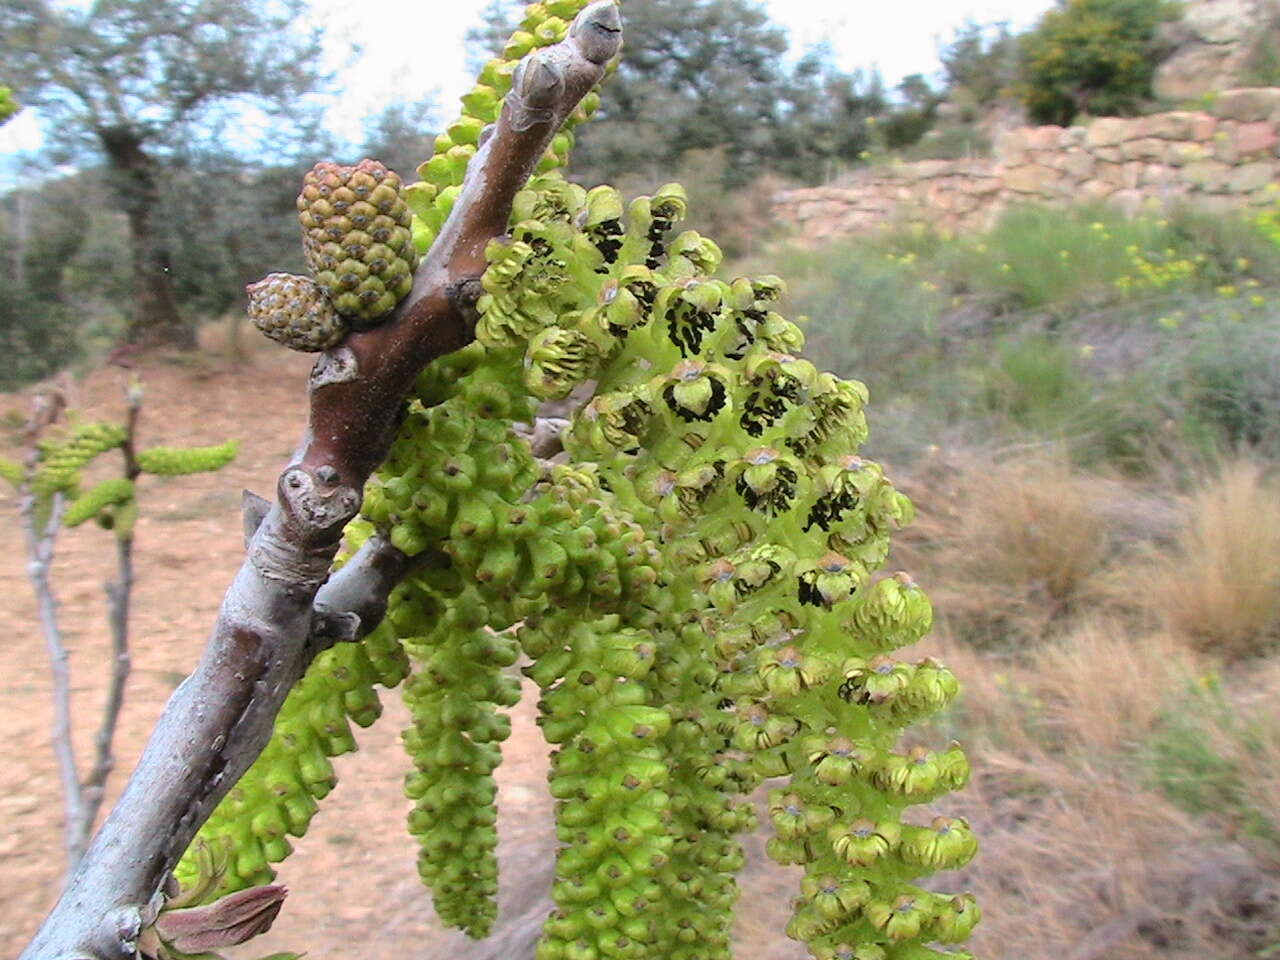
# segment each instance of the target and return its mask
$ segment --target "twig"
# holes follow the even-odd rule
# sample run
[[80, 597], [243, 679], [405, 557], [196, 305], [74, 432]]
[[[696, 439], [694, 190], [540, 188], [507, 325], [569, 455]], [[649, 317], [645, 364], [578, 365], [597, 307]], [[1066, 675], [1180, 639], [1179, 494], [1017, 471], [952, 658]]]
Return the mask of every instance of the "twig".
[[57, 606], [49, 581], [49, 571], [53, 561], [57, 535], [66, 501], [60, 492], [53, 495], [46, 523], [40, 528], [36, 514], [36, 497], [27, 489], [22, 497], [21, 514], [28, 555], [27, 572], [37, 599], [39, 618], [49, 660], [52, 680], [54, 716], [51, 737], [63, 790], [65, 823], [64, 842], [69, 862], [68, 869], [73, 869], [79, 858], [78, 825], [82, 822], [83, 798], [71, 737], [70, 673], [67, 651], [57, 619]]
[[355, 639], [373, 626], [404, 567], [388, 544], [371, 541], [326, 585], [344, 527], [358, 510], [362, 486], [389, 450], [401, 407], [420, 370], [433, 359], [461, 347], [473, 337], [473, 307], [488, 241], [504, 233], [513, 201], [563, 121], [601, 77], [621, 43], [620, 19], [612, 0], [601, 0], [578, 15], [565, 41], [526, 57], [493, 131], [473, 159], [455, 207], [415, 278], [413, 291], [386, 324], [353, 335], [320, 358], [311, 376], [309, 428], [293, 461], [279, 477], [276, 501], [251, 537], [245, 561], [227, 593], [203, 658], [172, 696], [128, 784], [59, 900], [20, 960], [133, 960], [139, 938], [164, 903], [163, 884], [200, 826], [269, 741], [276, 713], [320, 645]]
[[[124, 693], [131, 666], [129, 647], [129, 608], [134, 581], [132, 557], [133, 533], [131, 529], [117, 532], [117, 580], [103, 585], [109, 603], [109, 619], [112, 637], [111, 669], [101, 722], [94, 739], [95, 753], [93, 766], [83, 784], [81, 817], [78, 844], [73, 857], [73, 865], [78, 862], [87, 845], [105, 794], [106, 782], [115, 765], [113, 741], [124, 699]], [[141, 407], [142, 391], [136, 383], [129, 387], [125, 437], [121, 450], [124, 461], [124, 475], [131, 480], [136, 480], [141, 471], [136, 459], [136, 430]]]
[[31, 413], [23, 432], [27, 449], [25, 467], [26, 478], [21, 489], [20, 513], [28, 560], [27, 572], [36, 598], [41, 629], [49, 659], [52, 683], [54, 717], [51, 733], [52, 744], [63, 789], [64, 811], [64, 844], [68, 857], [68, 870], [73, 869], [78, 859], [79, 825], [82, 821], [83, 797], [71, 736], [70, 672], [68, 654], [57, 618], [57, 603], [48, 580], [66, 502], [61, 492], [55, 493], [49, 502], [49, 513], [42, 526], [37, 515], [38, 499], [29, 486], [39, 459], [38, 441], [44, 430], [56, 422], [66, 406], [65, 392], [56, 386], [33, 397]]

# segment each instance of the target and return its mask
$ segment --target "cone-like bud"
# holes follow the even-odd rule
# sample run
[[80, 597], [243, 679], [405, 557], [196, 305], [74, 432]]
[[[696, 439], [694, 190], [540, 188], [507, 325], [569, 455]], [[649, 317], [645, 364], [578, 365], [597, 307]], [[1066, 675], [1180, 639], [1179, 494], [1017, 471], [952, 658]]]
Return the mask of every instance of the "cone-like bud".
[[282, 273], [274, 273], [246, 287], [249, 319], [263, 334], [291, 349], [306, 352], [323, 351], [337, 344], [348, 334], [349, 325], [335, 310], [324, 290], [318, 283], [308, 278]]
[[391, 312], [399, 301], [409, 294], [418, 257], [410, 238], [411, 213], [403, 197], [400, 177], [377, 161], [366, 159], [353, 167], [321, 162], [307, 174], [296, 204], [304, 236], [304, 252], [317, 282], [325, 290], [337, 311], [359, 325], [369, 325]]

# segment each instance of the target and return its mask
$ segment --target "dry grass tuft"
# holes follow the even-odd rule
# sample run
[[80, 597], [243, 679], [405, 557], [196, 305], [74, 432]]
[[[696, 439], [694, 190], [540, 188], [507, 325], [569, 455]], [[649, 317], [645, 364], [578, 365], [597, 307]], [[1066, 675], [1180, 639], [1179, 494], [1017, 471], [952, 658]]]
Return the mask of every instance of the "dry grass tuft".
[[1185, 684], [1200, 673], [1194, 654], [1168, 635], [1132, 636], [1124, 625], [1114, 622], [1085, 622], [1066, 636], [1036, 652], [1028, 669], [1041, 706], [1043, 731], [1055, 746], [1081, 757], [1092, 757], [1133, 748], [1152, 730], [1167, 705], [1171, 691]]
[[[1225, 821], [1199, 815], [1150, 776], [1149, 741], [1160, 733], [1171, 710], [1182, 712], [1182, 698], [1201, 673], [1196, 656], [1174, 637], [1130, 638], [1116, 622], [1083, 623], [1021, 661], [985, 656], [950, 641], [932, 641], [933, 650], [965, 679], [964, 699], [937, 733], [962, 737], [975, 768], [969, 789], [938, 804], [940, 812], [968, 816], [983, 839], [983, 854], [958, 878], [944, 878], [945, 888], [969, 887], [980, 897], [986, 918], [973, 938], [975, 954], [1029, 960], [1068, 957], [1078, 960], [1137, 960], [1252, 957], [1273, 942], [1280, 891], [1269, 856]], [[1237, 783], [1251, 804], [1261, 804], [1280, 778], [1280, 756], [1266, 752], [1252, 769], [1233, 768]], [[1227, 743], [1210, 748], [1231, 753]], [[1276, 703], [1259, 692], [1259, 703]]]
[[1040, 637], [1084, 596], [1113, 549], [1107, 505], [1120, 485], [1080, 473], [1058, 458], [1047, 457], [1004, 463], [974, 454], [960, 454], [936, 461], [906, 488], [921, 508], [919, 528], [908, 531], [903, 559], [920, 573], [943, 623], [957, 635], [981, 646], [998, 646]]
[[1270, 649], [1280, 637], [1280, 488], [1257, 463], [1244, 460], [1227, 464], [1184, 502], [1183, 525], [1170, 552], [1155, 558], [1135, 576], [1135, 598], [1171, 630], [1202, 649], [1227, 660], [1256, 655]]

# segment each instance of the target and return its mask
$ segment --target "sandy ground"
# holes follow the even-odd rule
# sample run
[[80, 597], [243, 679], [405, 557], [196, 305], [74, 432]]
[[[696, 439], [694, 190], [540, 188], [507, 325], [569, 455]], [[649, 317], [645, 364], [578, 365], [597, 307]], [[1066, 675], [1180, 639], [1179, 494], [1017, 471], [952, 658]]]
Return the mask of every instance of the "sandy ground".
[[[546, 749], [533, 722], [532, 695], [515, 708], [514, 729], [499, 776], [503, 914], [494, 940], [478, 945], [440, 927], [414, 868], [415, 849], [403, 826], [408, 804], [400, 789], [407, 763], [396, 742], [407, 716], [395, 693], [389, 693], [383, 720], [361, 735], [361, 751], [338, 762], [340, 784], [279, 875], [292, 894], [271, 933], [234, 952], [237, 960], [285, 950], [304, 950], [313, 958], [345, 957], [355, 948], [364, 960], [473, 960], [529, 956], [528, 935], [540, 923], [551, 858], [550, 802], [545, 789]], [[255, 349], [251, 359], [233, 364], [216, 358], [194, 366], [147, 360], [140, 370], [147, 392], [139, 435], [143, 444], [211, 444], [236, 436], [242, 444], [238, 460], [216, 475], [142, 480], [137, 546], [137, 583], [132, 621], [134, 667], [117, 736], [117, 774], [111, 779], [108, 803], [115, 797], [171, 691], [194, 665], [229, 580], [242, 560], [239, 493], [244, 487], [268, 495], [304, 424], [305, 356]], [[15, 955], [55, 899], [64, 867], [61, 792], [50, 744], [52, 714], [48, 663], [25, 570], [16, 500], [7, 488], [0, 496], [0, 584], [9, 624], [0, 679], [0, 719], [10, 750], [0, 769], [0, 938]], [[114, 572], [112, 536], [90, 525], [61, 535], [53, 576], [63, 630], [71, 653], [76, 745], [82, 765], [86, 764], [106, 685], [109, 642], [102, 585]], [[780, 933], [788, 895], [778, 878], [750, 869], [744, 880], [749, 904], [740, 931], [743, 957], [783, 960], [804, 955]], [[88, 418], [122, 419], [125, 371], [106, 367], [76, 382], [73, 403]], [[12, 428], [26, 412], [26, 396], [0, 396], [0, 421], [8, 425], [2, 454], [16, 456]]]

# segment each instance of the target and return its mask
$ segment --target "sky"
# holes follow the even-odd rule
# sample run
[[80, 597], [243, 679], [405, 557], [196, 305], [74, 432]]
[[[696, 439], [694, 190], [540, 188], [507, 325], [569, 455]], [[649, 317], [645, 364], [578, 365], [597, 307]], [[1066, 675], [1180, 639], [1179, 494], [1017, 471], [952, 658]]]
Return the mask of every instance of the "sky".
[[[344, 89], [329, 112], [333, 132], [347, 140], [360, 141], [364, 120], [392, 101], [417, 99], [432, 91], [437, 92], [444, 122], [452, 118], [457, 99], [473, 81], [465, 67], [464, 35], [469, 26], [477, 24], [487, 0], [392, 0], [368, 5], [344, 0], [312, 0], [318, 20], [327, 30], [331, 66], [341, 69], [339, 80]], [[772, 19], [788, 30], [794, 52], [825, 41], [841, 70], [878, 67], [891, 87], [908, 74], [938, 72], [937, 48], [968, 18], [983, 23], [1006, 21], [1016, 28], [1026, 27], [1053, 4], [1050, 0], [809, 0], [763, 0]], [[23, 153], [40, 147], [39, 119], [35, 111], [25, 110], [0, 130], [0, 190], [23, 162]], [[353, 42], [362, 48], [353, 60], [351, 49]], [[377, 17], [368, 17], [369, 9], [377, 9]]]

